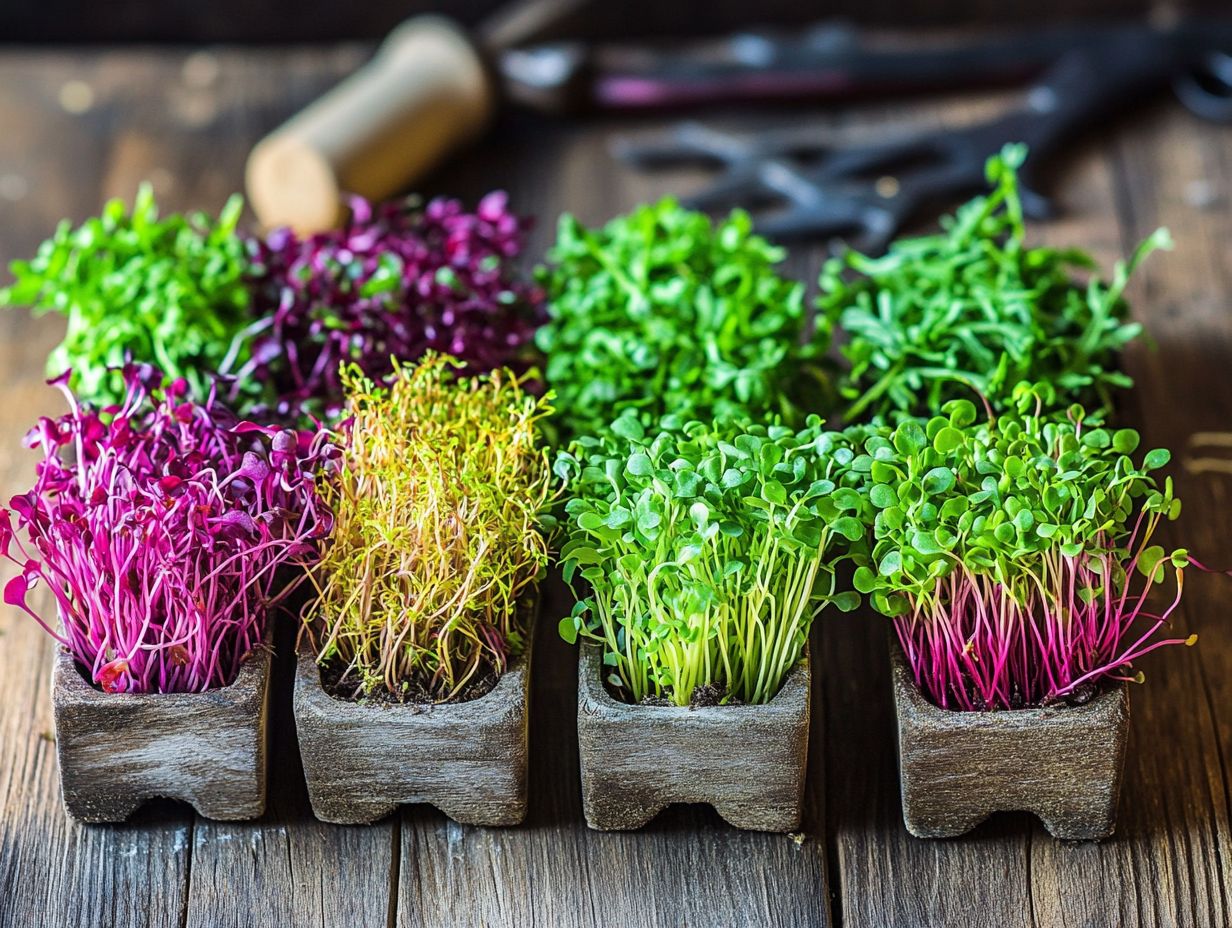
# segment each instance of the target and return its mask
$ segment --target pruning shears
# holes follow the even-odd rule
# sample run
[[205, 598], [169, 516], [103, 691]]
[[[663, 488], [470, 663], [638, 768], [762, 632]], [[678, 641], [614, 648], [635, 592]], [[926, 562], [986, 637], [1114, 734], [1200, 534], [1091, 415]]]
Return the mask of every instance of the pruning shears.
[[1021, 172], [1025, 210], [1035, 218], [1050, 215], [1054, 205], [1037, 184], [1040, 165], [1068, 138], [1099, 120], [1135, 104], [1152, 91], [1170, 85], [1183, 105], [1203, 119], [1232, 122], [1232, 19], [1192, 19], [1166, 26], [1142, 25], [1101, 26], [1070, 32], [1065, 47], [1054, 46], [1055, 58], [1026, 93], [1024, 103], [993, 119], [965, 127], [906, 132], [891, 140], [869, 144], [836, 145], [822, 132], [808, 126], [741, 136], [687, 121], [649, 143], [619, 142], [617, 156], [640, 169], [703, 162], [719, 168], [713, 184], [686, 200], [694, 207], [712, 209], [741, 204], [753, 210], [760, 232], [776, 238], [843, 237], [865, 251], [881, 251], [903, 226], [929, 208], [945, 204], [985, 185], [985, 162], [1010, 142], [1024, 142], [1031, 153]]

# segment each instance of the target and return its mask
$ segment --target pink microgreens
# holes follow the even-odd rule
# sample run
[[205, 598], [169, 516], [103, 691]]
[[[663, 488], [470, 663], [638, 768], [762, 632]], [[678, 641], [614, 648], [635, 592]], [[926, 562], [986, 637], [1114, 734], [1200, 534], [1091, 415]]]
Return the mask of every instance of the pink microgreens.
[[251, 241], [254, 280], [251, 360], [236, 371], [236, 385], [256, 381], [266, 389], [274, 418], [290, 422], [307, 414], [331, 419], [342, 409], [343, 393], [339, 372], [343, 363], [355, 363], [366, 376], [380, 382], [394, 370], [392, 360], [416, 361], [429, 349], [453, 355], [473, 374], [504, 367], [522, 370], [536, 330], [546, 317], [541, 289], [520, 277], [515, 267], [529, 222], [509, 210], [505, 193], [495, 192], [485, 196], [471, 213], [458, 200], [439, 198], [420, 206], [406, 199], [373, 206], [358, 197], [352, 201], [351, 218], [345, 227], [301, 239], [288, 229], [274, 230], [266, 239]]
[[[339, 454], [327, 431], [297, 432], [240, 422], [211, 395], [202, 403], [187, 398], [187, 383], [177, 379], [161, 390], [162, 373], [145, 364], [124, 367], [125, 396], [122, 403], [99, 410], [78, 403], [67, 386], [68, 374], [52, 382], [67, 396], [71, 412], [57, 419], [45, 418], [26, 436], [26, 445], [43, 451], [34, 487], [0, 510], [0, 554], [22, 570], [4, 589], [5, 602], [22, 609], [70, 651], [85, 674], [106, 692], [194, 692], [229, 684], [247, 655], [262, 644], [271, 610], [296, 587], [333, 520], [317, 495], [316, 476]], [[26, 595], [41, 582], [52, 592], [61, 631], [30, 607]]]

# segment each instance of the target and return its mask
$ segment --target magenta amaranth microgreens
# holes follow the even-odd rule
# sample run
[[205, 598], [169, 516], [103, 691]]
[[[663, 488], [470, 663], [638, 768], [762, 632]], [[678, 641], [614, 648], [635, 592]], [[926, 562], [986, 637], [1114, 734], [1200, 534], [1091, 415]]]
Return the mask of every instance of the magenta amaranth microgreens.
[[339, 373], [342, 363], [355, 363], [366, 376], [379, 381], [394, 370], [391, 360], [416, 361], [428, 350], [451, 354], [475, 374], [506, 366], [521, 370], [535, 331], [546, 317], [541, 289], [525, 281], [514, 268], [529, 222], [509, 210], [505, 193], [493, 192], [482, 199], [473, 213], [455, 199], [436, 198], [422, 207], [407, 199], [374, 206], [359, 198], [352, 199], [350, 220], [344, 227], [301, 239], [288, 229], [275, 230], [263, 240], [252, 240], [254, 336], [250, 360], [237, 370], [236, 384], [258, 381], [270, 392], [273, 416], [290, 421], [310, 413], [326, 420], [342, 410], [343, 392]]
[[[68, 399], [70, 412], [58, 419], [43, 418], [27, 436], [26, 445], [43, 451], [33, 488], [0, 510], [0, 553], [22, 569], [4, 588], [4, 601], [25, 611], [67, 648], [92, 681], [108, 692], [193, 692], [229, 684], [248, 653], [261, 645], [271, 611], [304, 576], [297, 568], [316, 561], [318, 544], [331, 528], [332, 518], [319, 499], [315, 479], [339, 454], [326, 431], [295, 433], [238, 421], [211, 395], [202, 403], [187, 398], [187, 383], [177, 379], [161, 390], [162, 373], [147, 365], [127, 365], [123, 370], [124, 400], [100, 411], [78, 403], [67, 386], [68, 373], [54, 381]], [[30, 607], [26, 595], [40, 583], [51, 590], [61, 630]]]
[[[945, 404], [943, 416], [903, 422], [892, 431], [882, 428], [852, 429], [864, 440], [865, 522], [871, 530], [871, 558], [855, 572], [854, 583], [879, 611], [894, 618], [898, 636], [918, 686], [940, 707], [967, 710], [1009, 709], [1089, 698], [1105, 680], [1142, 680], [1130, 665], [1156, 648], [1197, 640], [1156, 638], [1179, 604], [1188, 557], [1184, 549], [1168, 553], [1150, 541], [1160, 522], [1180, 514], [1170, 477], [1160, 486], [1149, 473], [1167, 464], [1169, 452], [1156, 448], [1134, 463], [1139, 436], [1131, 429], [1109, 430], [1088, 419], [1080, 406], [1053, 417], [1038, 414], [1050, 388], [1021, 386], [1016, 392], [1020, 412], [978, 424], [975, 406], [964, 399]], [[1175, 570], [1175, 595], [1157, 611], [1147, 595], [1165, 579], [1169, 564]]]

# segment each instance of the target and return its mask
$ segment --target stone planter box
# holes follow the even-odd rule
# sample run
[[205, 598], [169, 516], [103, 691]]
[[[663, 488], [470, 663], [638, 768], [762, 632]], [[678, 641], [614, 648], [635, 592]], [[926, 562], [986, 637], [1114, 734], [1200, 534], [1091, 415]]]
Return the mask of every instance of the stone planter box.
[[809, 729], [811, 675], [808, 655], [787, 677], [780, 692], [766, 705], [691, 708], [633, 705], [614, 699], [603, 682], [602, 646], [586, 641], [580, 648], [578, 726], [583, 804], [587, 825], [596, 830], [627, 830], [640, 828], [671, 803], [709, 803], [729, 824], [742, 829], [778, 832], [798, 831], [801, 821]]
[[336, 698], [324, 690], [314, 654], [300, 651], [294, 693], [294, 714], [310, 801], [317, 819], [336, 824], [366, 824], [380, 819], [404, 804], [429, 803], [462, 825], [511, 826], [522, 822], [527, 811], [528, 718], [533, 622], [524, 653], [506, 670], [492, 690], [478, 699], [452, 704], [425, 705], [369, 703]]
[[243, 820], [259, 817], [266, 807], [267, 723], [272, 655], [268, 647], [255, 650], [241, 667], [235, 680], [228, 686], [199, 693], [132, 694], [103, 692], [87, 681], [66, 649], [57, 650], [52, 678], [52, 694], [63, 801], [68, 814], [84, 822], [121, 822], [151, 797], [169, 798], [188, 802], [206, 819]]
[[1038, 816], [1053, 837], [1070, 840], [1098, 840], [1114, 832], [1129, 722], [1129, 697], [1125, 683], [1101, 693], [1085, 705], [984, 712], [951, 711], [936, 707], [921, 694], [897, 642], [891, 641], [892, 680], [898, 725], [898, 752], [904, 822], [909, 833], [922, 838], [956, 837], [970, 830], [996, 811], [1028, 811]]

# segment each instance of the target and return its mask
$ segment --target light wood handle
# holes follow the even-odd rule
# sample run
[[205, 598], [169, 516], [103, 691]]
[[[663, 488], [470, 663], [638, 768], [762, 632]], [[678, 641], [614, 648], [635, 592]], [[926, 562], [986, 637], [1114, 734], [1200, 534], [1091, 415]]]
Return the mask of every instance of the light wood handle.
[[400, 192], [438, 162], [440, 158], [481, 131], [494, 108], [495, 94], [478, 51], [458, 27], [443, 17], [425, 16], [408, 20], [391, 34], [371, 62], [275, 131], [255, 147], [247, 162], [246, 181], [250, 203], [265, 227], [288, 225], [301, 234], [335, 227], [346, 215], [344, 196], [353, 193], [378, 202]]

